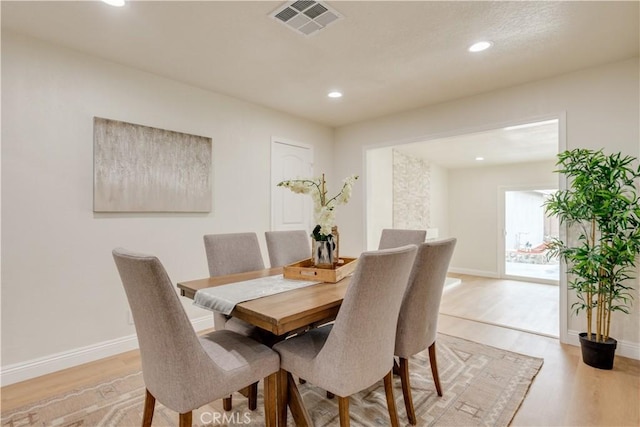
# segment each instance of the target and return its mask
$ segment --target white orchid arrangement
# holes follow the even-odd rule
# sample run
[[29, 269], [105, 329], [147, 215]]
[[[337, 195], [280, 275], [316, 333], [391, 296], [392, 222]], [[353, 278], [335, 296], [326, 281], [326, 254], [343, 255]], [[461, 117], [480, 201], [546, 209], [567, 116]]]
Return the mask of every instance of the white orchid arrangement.
[[335, 208], [339, 205], [346, 204], [349, 200], [351, 196], [353, 186], [358, 177], [357, 175], [352, 175], [344, 179], [342, 187], [338, 194], [330, 198], [327, 196], [326, 183], [323, 175], [318, 178], [307, 178], [282, 181], [276, 185], [287, 188], [295, 193], [304, 194], [308, 194], [312, 197], [314, 204], [314, 217], [317, 224], [313, 231], [312, 235], [315, 240], [327, 240], [332, 234], [332, 228], [335, 222]]

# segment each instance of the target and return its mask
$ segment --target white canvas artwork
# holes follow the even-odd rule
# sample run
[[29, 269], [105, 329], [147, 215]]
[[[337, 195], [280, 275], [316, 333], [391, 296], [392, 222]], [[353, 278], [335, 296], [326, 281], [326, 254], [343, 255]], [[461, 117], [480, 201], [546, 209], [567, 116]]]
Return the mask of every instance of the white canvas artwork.
[[94, 212], [210, 212], [212, 207], [211, 169], [212, 155], [212, 142], [211, 138], [166, 130], [102, 118], [94, 117]]

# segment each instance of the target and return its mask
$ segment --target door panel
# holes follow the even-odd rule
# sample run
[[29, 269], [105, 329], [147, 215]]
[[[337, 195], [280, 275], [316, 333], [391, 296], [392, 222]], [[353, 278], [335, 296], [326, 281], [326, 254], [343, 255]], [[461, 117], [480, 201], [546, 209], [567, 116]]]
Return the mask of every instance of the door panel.
[[276, 186], [282, 180], [313, 177], [313, 153], [311, 147], [300, 144], [284, 142], [273, 140], [272, 145], [271, 175], [272, 187], [272, 195], [271, 199], [272, 209], [272, 230], [295, 230], [302, 229], [310, 232], [312, 216], [312, 206], [310, 197], [294, 193], [289, 190]]

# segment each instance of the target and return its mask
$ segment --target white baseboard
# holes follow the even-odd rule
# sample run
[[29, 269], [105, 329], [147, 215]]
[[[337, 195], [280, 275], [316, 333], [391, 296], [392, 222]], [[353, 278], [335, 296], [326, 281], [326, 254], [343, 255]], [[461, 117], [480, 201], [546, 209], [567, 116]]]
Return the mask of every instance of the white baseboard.
[[449, 273], [453, 273], [469, 275], [481, 277], [494, 278], [499, 278], [499, 274], [495, 272], [479, 270], [463, 268], [450, 267], [448, 271]]
[[[618, 340], [615, 354], [618, 356], [626, 357], [631, 359], [640, 360], [640, 344], [628, 341]], [[580, 347], [579, 336], [579, 331], [569, 330], [567, 337], [567, 343], [576, 346]]]
[[[54, 372], [111, 356], [138, 348], [137, 336], [135, 334], [72, 350], [2, 367], [0, 371], [0, 386], [5, 386]], [[196, 331], [213, 327], [213, 317], [209, 315], [194, 319], [191, 321]]]

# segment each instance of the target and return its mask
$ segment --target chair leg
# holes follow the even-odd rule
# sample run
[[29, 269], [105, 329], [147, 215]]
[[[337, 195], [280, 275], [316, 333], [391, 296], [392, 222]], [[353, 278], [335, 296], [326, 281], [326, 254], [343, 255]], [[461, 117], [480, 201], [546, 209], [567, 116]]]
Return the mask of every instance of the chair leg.
[[223, 398], [223, 409], [226, 411], [231, 411], [232, 407], [232, 395], [227, 396], [229, 397]]
[[443, 395], [438, 372], [436, 354], [436, 343], [434, 342], [429, 348], [429, 356], [432, 373], [438, 396], [442, 396]]
[[255, 382], [248, 387], [248, 409], [254, 411], [257, 407], [258, 384], [258, 383], [259, 382]]
[[179, 427], [192, 427], [192, 413], [190, 410], [189, 412], [181, 414], [180, 413], [179, 420]]
[[417, 424], [411, 391], [409, 375], [409, 364], [407, 358], [400, 358], [399, 372], [401, 380], [403, 395], [407, 416], [410, 424], [415, 425]]
[[155, 397], [146, 389], [144, 408], [143, 416], [142, 427], [150, 427], [152, 423], [155, 405]]
[[399, 427], [399, 422], [397, 414], [397, 410], [395, 404], [395, 400], [393, 394], [393, 375], [392, 370], [384, 377], [384, 384], [388, 410], [392, 427]]
[[265, 420], [266, 427], [275, 427], [278, 425], [277, 416], [277, 391], [278, 371], [265, 378], [264, 383], [264, 398]]
[[349, 406], [349, 396], [346, 397], [338, 396], [339, 407], [339, 411], [340, 427], [350, 427]]

